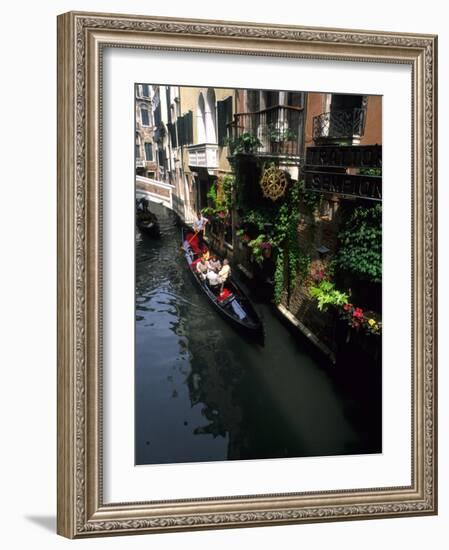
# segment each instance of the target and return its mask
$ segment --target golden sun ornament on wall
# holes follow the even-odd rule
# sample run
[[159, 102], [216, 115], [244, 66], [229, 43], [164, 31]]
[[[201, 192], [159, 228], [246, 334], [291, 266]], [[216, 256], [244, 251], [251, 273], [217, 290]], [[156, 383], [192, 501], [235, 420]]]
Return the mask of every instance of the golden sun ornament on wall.
[[275, 201], [284, 195], [288, 185], [288, 178], [285, 172], [274, 165], [272, 165], [264, 170], [260, 183], [263, 193], [265, 197]]

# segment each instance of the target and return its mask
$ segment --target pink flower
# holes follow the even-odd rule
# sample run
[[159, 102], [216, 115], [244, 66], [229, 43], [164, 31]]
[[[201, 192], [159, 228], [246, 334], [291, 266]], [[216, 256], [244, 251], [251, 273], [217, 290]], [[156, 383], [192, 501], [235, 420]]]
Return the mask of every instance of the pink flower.
[[353, 316], [357, 318], [358, 319], [363, 319], [363, 310], [360, 308], [355, 308], [354, 313], [353, 311]]

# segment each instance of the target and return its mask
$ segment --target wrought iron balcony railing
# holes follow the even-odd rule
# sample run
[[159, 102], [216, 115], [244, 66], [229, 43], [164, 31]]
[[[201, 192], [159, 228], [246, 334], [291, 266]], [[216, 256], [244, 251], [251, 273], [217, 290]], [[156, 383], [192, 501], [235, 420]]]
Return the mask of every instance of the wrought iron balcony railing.
[[251, 153], [260, 156], [273, 156], [300, 157], [303, 149], [304, 112], [302, 108], [281, 105], [251, 113], [235, 113], [233, 122], [228, 126], [230, 135], [230, 148], [232, 154], [245, 153]]
[[344, 110], [334, 110], [323, 113], [313, 118], [313, 140], [340, 139], [351, 139], [363, 136], [364, 132], [366, 116], [366, 110], [362, 108], [356, 108]]

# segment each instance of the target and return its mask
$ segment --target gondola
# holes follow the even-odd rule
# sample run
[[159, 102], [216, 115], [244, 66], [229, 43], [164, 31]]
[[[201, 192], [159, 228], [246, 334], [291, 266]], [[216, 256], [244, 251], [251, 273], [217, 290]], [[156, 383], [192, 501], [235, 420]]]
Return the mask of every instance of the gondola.
[[136, 224], [138, 228], [141, 232], [154, 237], [160, 237], [160, 229], [158, 220], [155, 214], [150, 211], [147, 206], [144, 210], [139, 208], [139, 202], [136, 202]]
[[264, 336], [263, 325], [258, 315], [251, 302], [242, 289], [231, 276], [226, 280], [223, 291], [216, 290], [210, 287], [207, 282], [203, 281], [200, 277], [196, 269], [196, 265], [200, 259], [203, 251], [198, 241], [198, 237], [189, 229], [183, 229], [182, 233], [183, 237], [183, 242], [182, 247], [189, 270], [193, 278], [198, 286], [221, 316], [225, 319], [241, 334], [251, 338], [263, 346], [264, 340]]

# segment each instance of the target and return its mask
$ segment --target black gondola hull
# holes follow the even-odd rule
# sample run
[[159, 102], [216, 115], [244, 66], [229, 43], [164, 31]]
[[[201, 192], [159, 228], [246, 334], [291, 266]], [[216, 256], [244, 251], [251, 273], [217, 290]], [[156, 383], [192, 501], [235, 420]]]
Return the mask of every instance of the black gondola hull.
[[[192, 269], [192, 256], [189, 252], [185, 252], [186, 263], [193, 279], [208, 301], [221, 316], [241, 335], [252, 339], [263, 346], [264, 342], [264, 334], [263, 325], [258, 315], [250, 301], [236, 282], [231, 277], [226, 285], [232, 289], [233, 297], [229, 302], [223, 304], [218, 301], [217, 297], [205, 282], [201, 280], [194, 267]], [[237, 304], [238, 311], [246, 313], [245, 319], [238, 319], [233, 310]], [[234, 299], [236, 304], [231, 304]]]
[[158, 221], [155, 215], [151, 215], [151, 219], [143, 219], [137, 214], [136, 223], [137, 227], [141, 233], [143, 233], [152, 237], [160, 237], [160, 229]]

